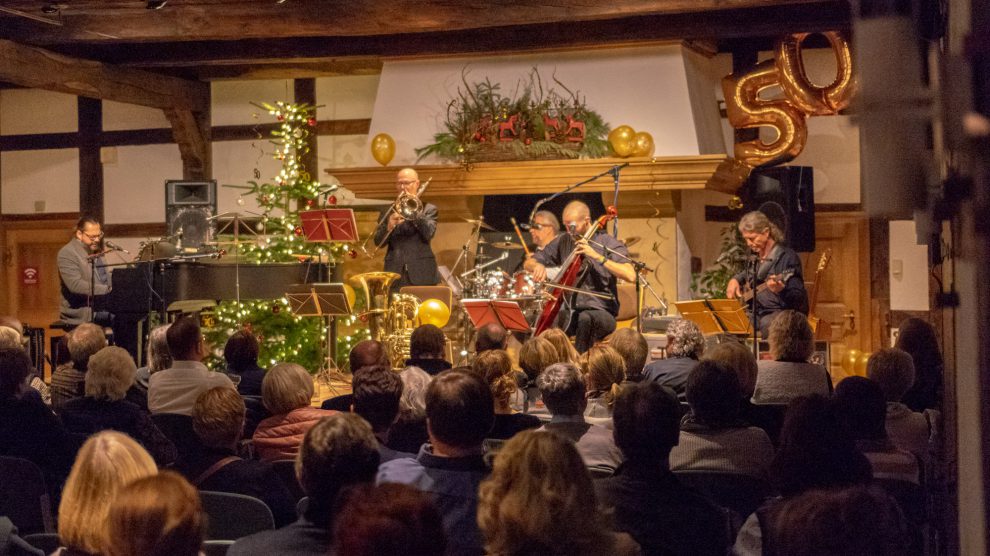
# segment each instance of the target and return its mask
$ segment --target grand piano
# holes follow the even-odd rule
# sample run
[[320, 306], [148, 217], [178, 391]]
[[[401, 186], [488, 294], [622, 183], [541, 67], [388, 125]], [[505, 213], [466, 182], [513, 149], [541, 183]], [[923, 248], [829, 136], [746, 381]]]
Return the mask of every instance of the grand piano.
[[330, 277], [328, 265], [319, 263], [250, 263], [158, 260], [137, 262], [113, 269], [112, 288], [103, 301], [106, 307], [114, 316], [113, 327], [116, 345], [127, 349], [137, 360], [140, 342], [139, 323], [145, 322], [152, 313], [163, 315], [172, 302], [187, 300], [233, 300], [274, 299], [282, 297], [292, 284], [327, 282]]

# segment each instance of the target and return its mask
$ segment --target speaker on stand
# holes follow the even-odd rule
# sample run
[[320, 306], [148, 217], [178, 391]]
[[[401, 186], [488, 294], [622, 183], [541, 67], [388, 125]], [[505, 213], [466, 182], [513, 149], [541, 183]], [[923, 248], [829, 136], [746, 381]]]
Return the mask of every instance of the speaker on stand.
[[216, 180], [197, 181], [169, 180], [166, 183], [166, 220], [169, 236], [174, 238], [181, 251], [195, 251], [208, 242], [213, 241], [216, 231], [215, 221], [210, 219], [217, 213]]

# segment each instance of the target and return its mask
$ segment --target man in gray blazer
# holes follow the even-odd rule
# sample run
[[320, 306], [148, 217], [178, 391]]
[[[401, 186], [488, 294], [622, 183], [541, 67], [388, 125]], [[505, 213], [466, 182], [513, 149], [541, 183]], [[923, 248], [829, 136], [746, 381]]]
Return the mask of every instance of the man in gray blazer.
[[109, 272], [102, 266], [105, 262], [102, 255], [93, 257], [103, 250], [103, 234], [101, 225], [95, 218], [84, 216], [78, 220], [73, 238], [60, 249], [57, 258], [61, 287], [60, 319], [68, 324], [77, 325], [84, 322], [97, 321], [103, 325], [109, 325], [109, 314], [98, 312], [95, 320], [92, 315], [92, 304], [90, 298], [104, 295], [109, 292], [111, 285]]
[[[430, 242], [436, 233], [438, 212], [436, 205], [424, 203], [423, 208], [416, 216], [407, 220], [391, 209], [388, 218], [381, 220], [374, 237], [375, 244], [379, 246], [388, 245], [384, 266], [385, 271], [398, 273], [401, 277], [392, 284], [392, 291], [407, 285], [436, 285], [439, 280], [437, 264]], [[420, 182], [417, 172], [410, 167], [398, 171], [396, 184], [397, 192], [417, 196], [420, 186]]]

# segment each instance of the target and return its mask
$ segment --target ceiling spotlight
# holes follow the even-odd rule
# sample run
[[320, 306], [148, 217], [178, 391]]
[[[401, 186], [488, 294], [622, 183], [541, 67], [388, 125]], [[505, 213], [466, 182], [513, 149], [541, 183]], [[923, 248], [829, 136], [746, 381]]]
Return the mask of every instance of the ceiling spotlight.
[[41, 12], [48, 15], [52, 15], [60, 13], [60, 8], [58, 4], [47, 3], [41, 7]]
[[158, 10], [163, 8], [168, 2], [168, 0], [148, 0], [147, 3], [146, 8], [152, 10]]
[[280, 5], [285, 3], [288, 0], [275, 0], [275, 3]]

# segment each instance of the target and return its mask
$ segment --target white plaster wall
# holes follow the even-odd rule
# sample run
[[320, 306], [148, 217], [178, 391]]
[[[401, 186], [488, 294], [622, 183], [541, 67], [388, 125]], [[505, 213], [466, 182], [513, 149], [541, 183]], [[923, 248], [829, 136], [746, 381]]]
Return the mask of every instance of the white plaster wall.
[[317, 116], [321, 120], [371, 118], [374, 110], [374, 105], [380, 78], [379, 74], [367, 76], [345, 76], [316, 78], [316, 90]]
[[[247, 191], [238, 187], [248, 185], [249, 180], [263, 183], [270, 182], [280, 169], [280, 164], [272, 155], [272, 145], [265, 140], [247, 141], [215, 142], [212, 146], [213, 174], [218, 184], [217, 193], [219, 213], [236, 211], [250, 215], [260, 213], [256, 198], [252, 195], [240, 196]], [[261, 178], [256, 178], [254, 172], [256, 168]]]
[[357, 167], [364, 164], [365, 155], [369, 150], [368, 136], [362, 135], [347, 135], [345, 136], [323, 136], [318, 138], [318, 152], [319, 178], [321, 182], [328, 183], [330, 176], [325, 169]]
[[254, 102], [259, 103], [263, 102], [272, 103], [279, 101], [291, 102], [294, 97], [293, 81], [289, 79], [240, 81], [216, 81], [211, 84], [212, 102], [211, 123], [216, 126], [227, 125], [241, 125], [257, 123], [269, 123], [274, 120], [266, 111], [249, 103]]
[[917, 245], [915, 227], [914, 221], [890, 221], [889, 226], [889, 256], [890, 304], [892, 310], [929, 311], [929, 286], [927, 256], [927, 245]]
[[78, 117], [76, 97], [72, 95], [35, 89], [9, 89], [0, 91], [0, 134], [7, 135], [75, 132], [79, 129], [77, 125]]
[[116, 147], [116, 161], [104, 163], [104, 205], [105, 223], [112, 224], [158, 222], [165, 222], [165, 180], [182, 179], [182, 164], [177, 145], [172, 144], [158, 145]]
[[103, 129], [107, 131], [142, 129], [170, 128], [170, 124], [162, 110], [153, 108], [105, 100], [103, 104]]
[[[5, 214], [22, 214], [40, 212], [75, 212], [79, 210], [79, 158], [77, 149], [58, 149], [56, 150], [14, 151], [0, 153], [0, 203]], [[36, 211], [35, 202], [44, 202], [44, 208], [40, 211]]]

